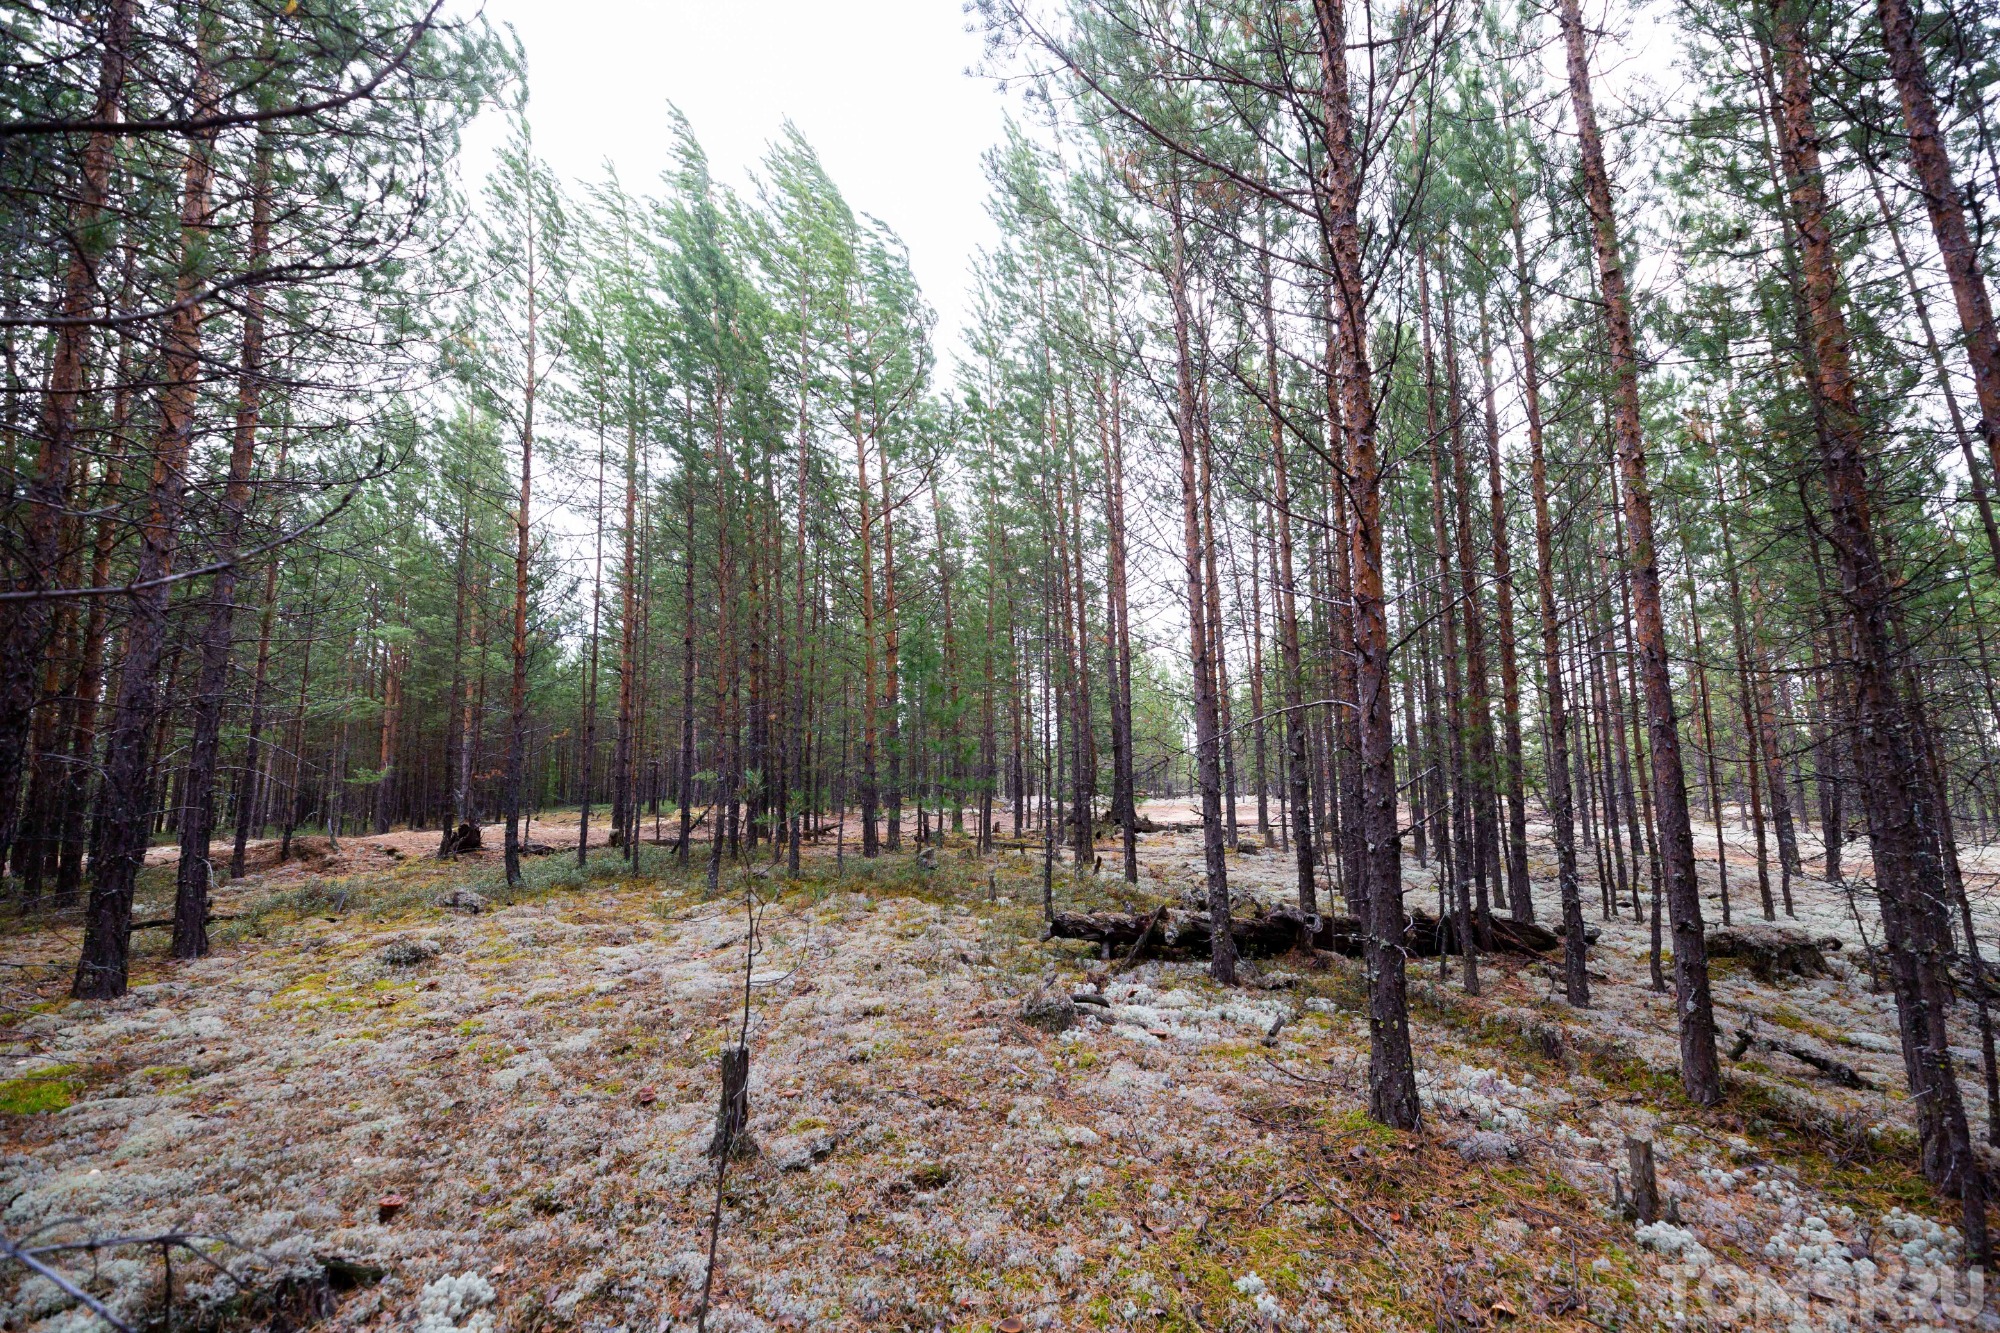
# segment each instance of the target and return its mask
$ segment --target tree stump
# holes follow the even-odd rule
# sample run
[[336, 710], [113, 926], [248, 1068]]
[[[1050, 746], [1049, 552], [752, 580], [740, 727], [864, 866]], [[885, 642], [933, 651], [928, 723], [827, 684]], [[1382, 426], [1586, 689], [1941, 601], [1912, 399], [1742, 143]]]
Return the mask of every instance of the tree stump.
[[721, 1095], [716, 1128], [707, 1152], [712, 1158], [721, 1158], [725, 1153], [736, 1160], [755, 1155], [756, 1148], [748, 1130], [748, 1107], [749, 1053], [747, 1046], [735, 1045], [723, 1049], [721, 1056]]
[[1641, 1223], [1652, 1223], [1659, 1219], [1659, 1198], [1652, 1140], [1627, 1136], [1625, 1141], [1633, 1191], [1628, 1206], [1628, 1213]]

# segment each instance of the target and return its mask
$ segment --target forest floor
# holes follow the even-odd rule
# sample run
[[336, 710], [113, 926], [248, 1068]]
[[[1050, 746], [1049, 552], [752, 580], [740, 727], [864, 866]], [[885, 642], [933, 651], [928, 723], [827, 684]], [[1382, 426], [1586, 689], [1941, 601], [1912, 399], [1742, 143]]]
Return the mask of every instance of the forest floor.
[[[1592, 951], [1595, 1008], [1575, 1012], [1555, 997], [1555, 960], [1485, 956], [1478, 997], [1414, 960], [1410, 988], [1426, 1126], [1402, 1135], [1367, 1120], [1365, 994], [1358, 964], [1325, 955], [1264, 961], [1224, 992], [1196, 964], [1150, 961], [1116, 977], [1081, 943], [1042, 940], [1040, 855], [975, 859], [956, 837], [931, 870], [906, 852], [870, 863], [822, 849], [796, 881], [761, 866], [727, 868], [718, 893], [647, 846], [637, 873], [614, 853], [532, 857], [524, 886], [505, 887], [494, 850], [453, 865], [430, 860], [436, 833], [395, 833], [273, 866], [267, 850], [218, 895], [214, 956], [173, 964], [158, 929], [138, 935], [132, 994], [101, 1005], [64, 998], [79, 936], [75, 917], [7, 923], [0, 981], [0, 1234], [37, 1244], [178, 1232], [201, 1238], [165, 1272], [158, 1246], [112, 1245], [49, 1256], [129, 1323], [157, 1328], [170, 1289], [179, 1325], [221, 1330], [259, 1320], [429, 1332], [690, 1327], [706, 1264], [718, 1054], [744, 1021], [747, 901], [757, 903], [756, 956], [748, 962], [754, 1155], [726, 1172], [712, 1325], [726, 1333], [815, 1326], [990, 1330], [1012, 1315], [1030, 1328], [1369, 1329], [1740, 1327], [1744, 1329], [2000, 1328], [1977, 1277], [1961, 1274], [1949, 1213], [1918, 1176], [1889, 998], [1871, 990], [1846, 892], [1811, 880], [1793, 886], [1800, 927], [1845, 941], [1825, 976], [1769, 985], [1722, 959], [1714, 982], [1726, 1052], [1739, 1025], [1851, 1066], [1878, 1090], [1843, 1088], [1794, 1056], [1758, 1046], [1728, 1065], [1724, 1105], [1695, 1109], [1678, 1093], [1672, 999], [1650, 989], [1646, 929], [1621, 914]], [[1172, 831], [1142, 837], [1139, 886], [1057, 867], [1059, 906], [1138, 910], [1187, 897], [1198, 879], [1198, 838]], [[103, 1324], [50, 1280], [0, 1271], [0, 1326], [15, 1333], [82, 1333]], [[1630, 1135], [1652, 1137], [1672, 1221], [1638, 1229], [1614, 1208]], [[1267, 904], [1291, 899], [1291, 858], [1270, 850], [1231, 855], [1232, 888]], [[1093, 989], [1109, 1001], [1054, 1035], [1023, 1022], [1024, 1000]], [[141, 919], [165, 915], [172, 873], [162, 864], [142, 879]], [[1736, 917], [1756, 921], [1754, 876], [1732, 855]], [[535, 841], [574, 848], [574, 814], [535, 823]], [[1434, 907], [1429, 872], [1409, 860], [1409, 903]], [[1534, 865], [1544, 918], [1554, 909], [1546, 848]], [[1979, 1076], [1962, 1084], [1984, 1129]]]

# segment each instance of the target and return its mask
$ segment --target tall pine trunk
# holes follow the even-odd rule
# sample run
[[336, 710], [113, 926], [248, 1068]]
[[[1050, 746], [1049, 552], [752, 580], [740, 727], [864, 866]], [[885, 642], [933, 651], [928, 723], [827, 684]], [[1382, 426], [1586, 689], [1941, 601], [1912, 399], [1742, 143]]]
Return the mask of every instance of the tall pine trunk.
[[2000, 472], [2000, 338], [1978, 251], [1969, 232], [1925, 67], [1922, 38], [1909, 0], [1877, 0], [1877, 13], [1884, 49], [1902, 108], [1912, 164], [1957, 307], [1980, 412], [1979, 431], [1995, 469]]
[[1199, 787], [1207, 902], [1212, 925], [1210, 974], [1219, 984], [1234, 985], [1237, 957], [1230, 921], [1230, 905], [1221, 808], [1222, 795], [1218, 712], [1209, 627], [1204, 552], [1203, 493], [1198, 474], [1200, 445], [1198, 393], [1192, 349], [1191, 314], [1178, 187], [1172, 197], [1172, 250], [1167, 277], [1171, 303], [1176, 356], [1175, 421], [1179, 443], [1185, 572], [1195, 710], [1197, 783]]
[[[211, 602], [201, 641], [201, 655], [183, 788], [176, 903], [171, 948], [176, 959], [196, 959], [209, 953], [207, 924], [211, 866], [208, 849], [214, 829], [222, 715], [226, 698], [238, 576], [236, 558], [248, 507], [262, 402], [265, 292], [254, 279], [246, 287], [234, 433], [222, 501], [222, 529], [213, 558], [222, 566], [211, 587]], [[251, 275], [263, 267], [269, 250], [272, 146], [269, 131], [259, 133], [251, 185], [251, 222], [246, 266]]]
[[511, 649], [510, 717], [506, 775], [506, 801], [504, 846], [504, 872], [509, 886], [521, 883], [521, 819], [525, 797], [528, 708], [528, 605], [531, 541], [530, 533], [538, 320], [535, 224], [531, 219], [524, 237], [527, 260], [526, 279], [527, 301], [526, 358], [521, 435], [521, 467], [515, 523], [514, 594]]
[[1512, 556], [1502, 475], [1491, 328], [1487, 308], [1481, 301], [1479, 350], [1484, 408], [1497, 637], [1500, 670], [1503, 761], [1496, 783], [1506, 801], [1505, 860], [1507, 899], [1512, 919], [1525, 922], [1534, 920], [1531, 882], [1528, 875], [1520, 689], [1515, 619]]
[[[55, 333], [35, 467], [25, 489], [27, 517], [21, 540], [21, 589], [36, 590], [56, 584], [76, 446], [77, 418], [86, 385], [101, 244], [100, 219], [108, 203], [115, 137], [112, 127], [120, 119], [136, 0], [113, 0], [105, 16], [93, 119], [105, 127], [92, 133], [86, 144], [67, 236], [71, 249], [63, 280], [62, 319]], [[0, 776], [0, 862], [11, 849], [39, 674], [53, 621], [54, 603], [43, 598], [17, 603], [0, 622]], [[211, 145], [197, 140], [193, 152], [205, 161]], [[202, 216], [207, 212], [204, 174]], [[183, 205], [183, 237], [189, 222]]]
[[1639, 673], [1644, 688], [1661, 858], [1672, 930], [1683, 1086], [1691, 1100], [1706, 1107], [1722, 1098], [1704, 933], [1661, 600], [1647, 460], [1641, 431], [1637, 352], [1612, 194], [1591, 92], [1579, 0], [1562, 0], [1561, 11], [1571, 97], [1576, 121], [1614, 385], [1614, 435], [1623, 482]]
[[[166, 648], [171, 567], [177, 550], [188, 457], [194, 431], [201, 367], [202, 296], [207, 282], [215, 130], [209, 128], [188, 138], [182, 190], [179, 269], [161, 355], [160, 426], [153, 445], [146, 517], [139, 532], [140, 548], [116, 707], [107, 743], [101, 802], [105, 851], [90, 896], [85, 937], [71, 992], [79, 999], [115, 999], [126, 992], [133, 891], [152, 825], [149, 803], [153, 733], [163, 710], [159, 672]], [[196, 41], [196, 117], [212, 117], [219, 97], [204, 32]]]
[[1564, 964], [1565, 995], [1571, 1006], [1588, 1007], [1590, 999], [1572, 803], [1567, 706], [1563, 677], [1560, 611], [1556, 600], [1553, 542], [1536, 343], [1533, 320], [1533, 292], [1516, 202], [1512, 212], [1515, 263], [1520, 305], [1519, 317], [1524, 404], [1530, 453], [1530, 478], [1535, 526], [1537, 593], [1543, 663], [1542, 691], [1546, 718], [1546, 801], [1557, 858], [1560, 908], [1565, 931]]
[[[1279, 372], [1274, 297], [1267, 258], [1262, 263], [1266, 405], [1272, 439], [1274, 532], [1277, 579], [1276, 596], [1282, 678], [1286, 783], [1300, 908], [1310, 915], [1317, 912], [1316, 868], [1302, 660], [1296, 589], [1290, 467], [1279, 395]], [[1329, 403], [1337, 396], [1337, 388], [1329, 385]]]
[[1950, 1048], [1949, 1011], [1953, 991], [1944, 966], [1951, 942], [1925, 785], [1913, 780], [1925, 750], [1899, 686], [1894, 644], [1894, 582], [1881, 557], [1872, 506], [1866, 431], [1851, 370], [1849, 335], [1841, 303], [1838, 259], [1822, 177], [1801, 19], [1786, 0], [1773, 4], [1781, 79], [1779, 127], [1792, 224], [1798, 243], [1811, 341], [1813, 389], [1819, 407], [1816, 433], [1828, 497], [1825, 536], [1835, 550], [1848, 622], [1856, 716], [1853, 751], [1868, 822], [1905, 1064], [1922, 1143], [1925, 1175], [1959, 1199], [1968, 1256], [1983, 1264], [1988, 1255], [1984, 1171], [1973, 1151]]
[[1314, 0], [1322, 79], [1322, 118], [1326, 142], [1325, 221], [1335, 289], [1335, 310], [1340, 336], [1340, 365], [1326, 368], [1342, 377], [1343, 420], [1352, 508], [1349, 539], [1351, 548], [1359, 715], [1361, 812], [1367, 917], [1366, 961], [1370, 974], [1370, 1114], [1385, 1124], [1411, 1130], [1420, 1120], [1408, 1021], [1397, 796], [1391, 697], [1391, 671], [1383, 550], [1381, 475], [1359, 215], [1361, 168], [1355, 146], [1347, 67], [1344, 0]]

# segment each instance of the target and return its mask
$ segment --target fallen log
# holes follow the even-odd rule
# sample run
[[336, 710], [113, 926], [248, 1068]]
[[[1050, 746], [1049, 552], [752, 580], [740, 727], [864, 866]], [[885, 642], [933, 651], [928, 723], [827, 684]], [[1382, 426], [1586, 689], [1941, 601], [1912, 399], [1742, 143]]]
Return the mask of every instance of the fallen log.
[[[173, 917], [134, 921], [128, 926], [128, 930], [134, 932], [155, 929], [170, 929], [176, 924]], [[205, 917], [205, 924], [238, 920], [238, 916], [234, 914], [212, 914]]]
[[[1146, 953], [1175, 957], [1205, 956], [1211, 950], [1212, 930], [1208, 913], [1158, 909], [1151, 914], [1057, 912], [1049, 923], [1048, 938], [1080, 939], [1095, 942], [1106, 956], [1122, 956], [1128, 968]], [[1282, 907], [1262, 915], [1231, 918], [1230, 927], [1240, 957], [1274, 957], [1308, 946], [1354, 958], [1363, 956], [1366, 936], [1361, 922], [1351, 917], [1325, 916], [1310, 917], [1291, 907]], [[1439, 922], [1418, 910], [1406, 920], [1401, 945], [1409, 956], [1424, 958], [1458, 950], [1448, 922]], [[1531, 923], [1495, 920], [1494, 945], [1497, 951], [1533, 955], [1551, 952], [1561, 944], [1553, 932]]]
[[[1531, 922], [1520, 922], [1510, 918], [1496, 917], [1491, 920], [1492, 938], [1488, 952], [1511, 953], [1537, 955], [1552, 952], [1561, 947], [1562, 939], [1555, 931]], [[1441, 951], [1448, 954], [1459, 953], [1453, 920], [1447, 918], [1438, 924]], [[1586, 943], [1594, 942], [1593, 934], [1586, 927]]]
[[[1097, 943], [1105, 952], [1120, 954], [1135, 962], [1145, 950], [1172, 956], [1200, 956], [1211, 952], [1213, 933], [1208, 913], [1157, 911], [1144, 916], [1122, 913], [1055, 913], [1048, 925], [1048, 938], [1082, 939]], [[1314, 943], [1312, 923], [1302, 914], [1288, 907], [1261, 917], [1231, 917], [1229, 927], [1240, 957], [1273, 957]]]
[[1839, 1085], [1858, 1090], [1878, 1090], [1876, 1085], [1852, 1066], [1804, 1046], [1792, 1042], [1758, 1036], [1752, 1028], [1737, 1028], [1736, 1040], [1729, 1053], [1731, 1060], [1739, 1060], [1753, 1048], [1785, 1054], [1812, 1067]]

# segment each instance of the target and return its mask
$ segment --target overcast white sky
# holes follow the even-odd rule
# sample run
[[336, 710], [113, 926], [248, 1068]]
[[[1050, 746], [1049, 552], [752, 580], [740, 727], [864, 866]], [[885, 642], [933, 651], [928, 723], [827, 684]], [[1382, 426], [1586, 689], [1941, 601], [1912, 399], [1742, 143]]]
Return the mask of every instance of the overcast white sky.
[[[939, 315], [939, 350], [953, 348], [965, 306], [971, 256], [995, 235], [984, 209], [983, 151], [1001, 137], [1005, 99], [990, 82], [966, 75], [981, 49], [956, 0], [484, 0], [489, 20], [514, 27], [528, 54], [533, 128], [542, 154], [568, 182], [596, 177], [608, 158], [629, 189], [650, 191], [667, 160], [666, 104], [673, 101], [686, 114], [720, 177], [739, 187], [788, 116], [812, 143], [853, 208], [882, 218], [908, 243], [916, 276]], [[492, 126], [474, 134], [468, 173], [483, 173]]]

